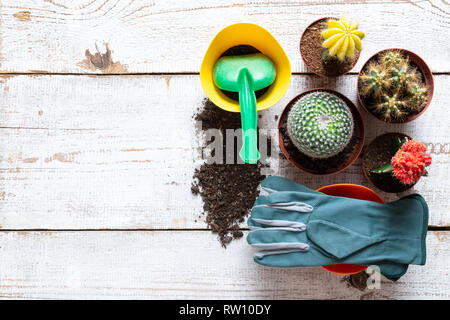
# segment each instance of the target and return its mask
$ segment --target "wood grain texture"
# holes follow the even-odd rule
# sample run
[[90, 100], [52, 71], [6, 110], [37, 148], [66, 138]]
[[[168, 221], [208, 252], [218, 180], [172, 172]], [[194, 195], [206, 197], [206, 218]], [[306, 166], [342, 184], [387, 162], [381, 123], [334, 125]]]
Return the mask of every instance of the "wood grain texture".
[[[201, 105], [204, 95], [197, 75], [159, 76], [68, 76], [58, 75], [36, 76], [19, 75], [0, 78], [0, 138], [3, 142], [0, 146], [0, 224], [3, 229], [172, 229], [205, 228], [204, 218], [201, 214], [202, 200], [191, 195], [190, 188], [192, 174], [202, 161], [198, 149], [199, 139], [192, 116]], [[450, 185], [445, 177], [449, 176], [450, 130], [447, 117], [447, 103], [450, 99], [450, 75], [435, 76], [436, 87], [433, 102], [425, 114], [412, 123], [401, 125], [388, 125], [373, 119], [362, 109], [363, 117], [366, 121], [367, 143], [380, 134], [391, 131], [404, 132], [427, 144], [434, 161], [429, 171], [429, 176], [420, 180], [414, 189], [425, 197], [430, 207], [430, 226], [450, 226], [450, 203], [448, 197]], [[275, 129], [277, 116], [290, 99], [304, 90], [316, 87], [334, 88], [356, 102], [355, 76], [345, 76], [335, 80], [320, 79], [309, 75], [295, 75], [287, 95], [274, 107], [260, 113], [259, 128]], [[335, 183], [355, 183], [370, 186], [362, 177], [360, 160], [344, 172], [330, 177], [314, 177], [301, 173], [281, 157], [278, 169], [272, 173], [288, 177], [313, 188]], [[397, 195], [380, 193], [386, 201], [397, 199]]]
[[[223, 1], [217, 0], [185, 1], [155, 1], [149, 0], [133, 1], [81, 0], [68, 2], [61, 0], [44, 1], [30, 0], [3, 0], [1, 8], [0, 59], [1, 72], [76, 73], [115, 73], [198, 72], [203, 55], [214, 35], [227, 25], [238, 22], [248, 22], [255, 23], [269, 30], [281, 44], [289, 56], [294, 72], [306, 72], [299, 54], [299, 41], [302, 31], [316, 19], [332, 15], [339, 16], [344, 14], [360, 20], [361, 27], [367, 34], [360, 60], [354, 70], [359, 70], [366, 59], [381, 49], [392, 47], [401, 47], [415, 52], [424, 58], [434, 72], [450, 72], [450, 53], [448, 49], [450, 22], [450, 4], [442, 0], [402, 0], [398, 1], [382, 0], [357, 1], [353, 0], [288, 0], [284, 1], [248, 0]], [[107, 43], [111, 51], [108, 55]]]
[[166, 231], [150, 232], [0, 232], [0, 298], [43, 298], [142, 299], [146, 298], [159, 299], [434, 299], [450, 299], [450, 289], [448, 263], [450, 256], [450, 232], [429, 232], [427, 239], [427, 266], [410, 266], [408, 273], [395, 283], [382, 279], [379, 289], [368, 289], [360, 291], [341, 282], [342, 276], [332, 274], [319, 267], [284, 269], [262, 267], [252, 261], [253, 250], [244, 239], [232, 243], [227, 250], [222, 249], [213, 235], [205, 231], [171, 232]]
[[[190, 195], [191, 174], [202, 161], [198, 149], [199, 139], [192, 116], [201, 105], [204, 95], [197, 75], [168, 75], [163, 73], [197, 73], [204, 53], [214, 35], [227, 25], [237, 22], [253, 22], [269, 30], [286, 50], [295, 73], [307, 73], [299, 54], [299, 38], [306, 26], [317, 18], [342, 14], [358, 19], [367, 35], [361, 57], [352, 72], [357, 72], [365, 61], [378, 50], [390, 47], [402, 47], [421, 55], [435, 74], [435, 96], [429, 110], [414, 123], [392, 126], [376, 121], [363, 111], [368, 143], [377, 135], [390, 131], [402, 131], [426, 143], [433, 156], [429, 177], [421, 179], [414, 189], [425, 197], [430, 207], [430, 226], [450, 227], [449, 175], [450, 135], [447, 113], [450, 64], [449, 36], [450, 22], [450, 4], [442, 0], [376, 0], [360, 1], [348, 0], [224, 1], [74, 0], [1, 0], [0, 5], [0, 73], [9, 73], [0, 77], [0, 298], [88, 298], [283, 299], [449, 299], [450, 231], [428, 232], [428, 261], [425, 267], [413, 266], [398, 283], [383, 281], [380, 290], [359, 291], [348, 287], [336, 276], [319, 268], [271, 269], [256, 265], [251, 258], [252, 250], [244, 240], [234, 241], [225, 251], [210, 231], [191, 230], [205, 228], [201, 199]], [[356, 101], [356, 76], [345, 76], [333, 81], [306, 75], [294, 75], [289, 91], [279, 104], [261, 113], [260, 128], [276, 128], [276, 117], [289, 100], [306, 89], [321, 87], [336, 89]], [[370, 186], [362, 178], [360, 160], [342, 174], [326, 178], [312, 177], [301, 173], [282, 158], [273, 174], [283, 175], [313, 188], [332, 183], [355, 183]], [[73, 231], [25, 231], [28, 229], [68, 229]], [[400, 196], [380, 193], [387, 202]], [[13, 73], [50, 74], [45, 76], [17, 75]], [[135, 229], [159, 229], [155, 231], [140, 231]], [[82, 229], [106, 229], [100, 232]], [[107, 229], [130, 229], [112, 232]]]

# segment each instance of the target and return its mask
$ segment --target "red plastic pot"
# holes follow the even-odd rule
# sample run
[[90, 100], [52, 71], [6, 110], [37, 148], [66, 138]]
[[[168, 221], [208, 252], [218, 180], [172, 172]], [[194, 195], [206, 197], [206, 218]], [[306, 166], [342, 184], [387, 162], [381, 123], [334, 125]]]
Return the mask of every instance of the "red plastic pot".
[[[420, 116], [426, 111], [430, 104], [433, 96], [434, 90], [434, 81], [432, 73], [429, 67], [421, 57], [414, 53], [405, 49], [393, 48], [385, 49], [378, 52], [369, 58], [363, 66], [358, 75], [357, 90], [358, 101], [370, 115], [379, 120], [386, 123], [398, 124], [399, 123], [406, 123], [414, 120]], [[418, 113], [410, 116], [404, 121], [393, 121], [387, 122], [379, 118], [371, 112], [364, 102], [361, 96], [359, 88], [359, 79], [362, 72], [366, 66], [371, 60], [375, 58], [380, 54], [386, 51], [390, 51], [393, 50], [398, 50], [402, 52], [405, 56], [409, 57], [410, 61], [415, 64], [423, 76], [426, 85], [429, 89], [427, 105]]]
[[[286, 105], [279, 118], [277, 127], [279, 135], [279, 145], [282, 152], [288, 161], [300, 170], [313, 175], [325, 176], [339, 173], [345, 170], [354, 163], [354, 162], [360, 155], [364, 145], [365, 139], [365, 132], [363, 119], [358, 109], [352, 101], [342, 94], [334, 90], [322, 88], [316, 88], [303, 92], [295, 97]], [[352, 154], [347, 159], [345, 162], [334, 170], [326, 173], [320, 173], [306, 168], [300, 163], [296, 161], [288, 151], [284, 143], [285, 138], [290, 138], [281, 129], [283, 123], [287, 122], [287, 117], [290, 110], [296, 101], [306, 94], [318, 91], [322, 91], [331, 93], [337, 96], [343, 100], [351, 110], [354, 120], [355, 136], [359, 138], [359, 141], [353, 150]]]
[[327, 20], [331, 19], [338, 20], [340, 19], [333, 17], [324, 17], [314, 21], [310, 24], [308, 26], [303, 32], [300, 39], [299, 48], [300, 54], [302, 59], [304, 63], [308, 68], [310, 70], [315, 74], [321, 77], [328, 78], [336, 78], [345, 74], [346, 74], [352, 70], [358, 61], [360, 56], [359, 52], [357, 57], [354, 62], [348, 70], [343, 73], [336, 75], [327, 75], [316, 72], [312, 70], [309, 66], [307, 62], [304, 58], [302, 52], [302, 45], [301, 45], [303, 37], [306, 31], [314, 24], [323, 20]]
[[[372, 190], [366, 187], [360, 185], [348, 184], [333, 184], [335, 185], [330, 185], [319, 188], [317, 191], [330, 195], [334, 196], [345, 197], [382, 203], [384, 202], [379, 195]], [[330, 272], [341, 275], [349, 275], [358, 273], [363, 271], [368, 268], [366, 266], [350, 264], [334, 264], [332, 265], [326, 265], [321, 267]]]

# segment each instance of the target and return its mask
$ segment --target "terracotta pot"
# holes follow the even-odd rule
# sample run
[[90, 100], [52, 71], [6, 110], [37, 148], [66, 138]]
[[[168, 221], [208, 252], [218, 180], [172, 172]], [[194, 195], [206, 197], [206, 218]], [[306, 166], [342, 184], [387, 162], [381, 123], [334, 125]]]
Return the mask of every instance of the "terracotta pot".
[[[416, 54], [412, 52], [405, 49], [393, 48], [382, 50], [370, 57], [363, 66], [358, 75], [357, 90], [357, 94], [359, 102], [367, 111], [370, 114], [375, 118], [383, 122], [396, 124], [401, 123], [406, 123], [414, 120], [423, 114], [429, 106], [431, 102], [433, 96], [434, 90], [434, 81], [432, 73], [430, 69], [423, 59]], [[369, 62], [380, 54], [386, 51], [390, 51], [391, 50], [398, 50], [402, 52], [405, 56], [409, 57], [410, 61], [417, 66], [420, 72], [423, 76], [425, 84], [429, 89], [428, 94], [428, 99], [427, 103], [420, 113], [411, 115], [404, 121], [393, 121], [387, 122], [373, 114], [364, 102], [361, 96], [359, 88], [360, 87], [359, 80], [361, 74], [364, 69]]]
[[357, 62], [358, 62], [360, 54], [358, 52], [358, 55], [354, 62], [349, 69], [344, 72], [340, 74], [334, 75], [327, 75], [316, 72], [312, 70], [312, 69], [304, 58], [302, 52], [302, 45], [301, 45], [303, 37], [306, 31], [314, 24], [323, 20], [327, 20], [331, 19], [338, 20], [340, 19], [333, 17], [326, 17], [315, 20], [314, 22], [313, 22], [304, 30], [300, 39], [299, 48], [301, 57], [304, 63], [308, 68], [310, 70], [315, 74], [321, 77], [330, 78], [336, 78], [349, 72], [353, 69]]
[[[384, 202], [378, 194], [372, 190], [366, 187], [360, 185], [348, 184], [333, 184], [335, 185], [330, 185], [319, 188], [317, 191], [333, 196], [345, 197], [362, 200], [366, 200], [380, 203]], [[351, 264], [334, 264], [332, 265], [325, 265], [321, 267], [326, 270], [333, 273], [341, 275], [347, 275], [356, 274], [361, 272], [368, 268], [366, 266]]]
[[[364, 176], [367, 180], [369, 182], [376, 187], [381, 190], [385, 192], [392, 193], [396, 193], [405, 191], [409, 189], [415, 185], [415, 183], [410, 185], [402, 185], [396, 178], [392, 177], [392, 181], [389, 189], [385, 184], [381, 182], [381, 177], [379, 181], [374, 178], [371, 178], [370, 174], [366, 168], [365, 164], [368, 158], [369, 152], [376, 142], [388, 135], [406, 137], [410, 140], [413, 138], [405, 134], [396, 132], [389, 132], [391, 133], [386, 133], [378, 136], [366, 147], [362, 157], [362, 169]], [[404, 188], [400, 187], [404, 186]]]
[[[288, 161], [300, 170], [313, 175], [318, 175], [325, 176], [339, 173], [343, 171], [353, 164], [353, 163], [359, 156], [364, 145], [365, 136], [365, 132], [363, 120], [359, 111], [352, 101], [340, 93], [333, 90], [322, 88], [311, 89], [298, 95], [289, 102], [282, 112], [278, 121], [279, 145], [282, 152]], [[290, 139], [287, 133], [284, 129], [288, 114], [295, 102], [303, 96], [309, 93], [319, 91], [331, 93], [342, 99], [350, 109], [352, 113], [354, 121], [354, 130], [353, 137], [357, 136], [358, 140], [351, 154], [345, 162], [334, 168], [329, 168], [329, 171], [323, 173], [307, 168], [301, 163], [295, 160], [295, 154], [303, 155], [298, 149], [287, 147], [285, 141]], [[315, 161], [325, 161], [328, 159], [317, 159]]]

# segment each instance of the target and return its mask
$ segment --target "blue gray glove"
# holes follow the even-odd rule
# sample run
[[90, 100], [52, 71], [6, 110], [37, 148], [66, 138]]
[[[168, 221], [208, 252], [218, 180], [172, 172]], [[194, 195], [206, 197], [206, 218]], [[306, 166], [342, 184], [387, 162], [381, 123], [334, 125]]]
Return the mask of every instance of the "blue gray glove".
[[257, 197], [248, 222], [251, 231], [247, 238], [248, 243], [261, 250], [255, 253], [254, 258], [257, 263], [268, 266], [281, 267], [315, 266], [333, 264], [378, 265], [383, 275], [392, 280], [398, 280], [406, 271], [409, 264], [425, 265], [426, 256], [425, 240], [428, 222], [428, 208], [424, 199], [418, 194], [410, 195], [391, 203], [382, 204], [369, 201], [324, 195], [281, 177], [268, 177], [261, 184], [261, 189], [270, 195]]

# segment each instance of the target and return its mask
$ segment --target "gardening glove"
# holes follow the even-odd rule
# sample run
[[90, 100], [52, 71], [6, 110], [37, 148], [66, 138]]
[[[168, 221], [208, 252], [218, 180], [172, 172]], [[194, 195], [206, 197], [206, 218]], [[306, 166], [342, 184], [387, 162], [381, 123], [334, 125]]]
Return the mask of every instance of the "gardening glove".
[[[292, 191], [305, 192], [315, 194], [320, 194], [320, 192], [313, 190], [285, 178], [275, 176], [271, 176], [262, 181], [261, 186], [260, 184], [261, 194], [267, 195], [275, 192], [282, 191]], [[385, 261], [377, 263], [378, 267], [383, 271], [383, 275], [387, 278], [394, 281], [398, 280], [403, 274], [405, 274], [408, 268], [408, 264], [402, 264]], [[265, 226], [254, 222], [250, 218], [248, 222], [251, 229], [254, 230]]]
[[[314, 194], [320, 193], [320, 192], [313, 190], [285, 178], [274, 176], [272, 176], [267, 178], [260, 184], [261, 194], [265, 194], [267, 195], [279, 191], [291, 191], [308, 192]], [[383, 271], [383, 275], [389, 279], [394, 281], [401, 277], [404, 273], [405, 274], [408, 268], [408, 264], [401, 264], [384, 261], [378, 263], [378, 267]], [[264, 227], [264, 225], [260, 225], [249, 220], [248, 225], [249, 223], [250, 228], [254, 230], [258, 228], [256, 225], [259, 225], [259, 227]]]
[[[411, 195], [391, 203], [381, 204], [368, 201], [323, 195], [282, 178], [269, 176], [261, 185], [262, 190], [271, 193], [267, 196], [260, 196], [256, 201], [248, 223], [251, 229], [247, 239], [252, 246], [262, 250], [254, 255], [255, 262], [265, 265], [279, 267], [314, 266], [332, 264], [345, 264], [378, 265], [387, 278], [395, 281], [405, 273], [408, 264], [425, 264], [425, 241], [428, 217], [428, 208], [423, 198], [419, 195]], [[288, 189], [297, 191], [278, 191]]]

